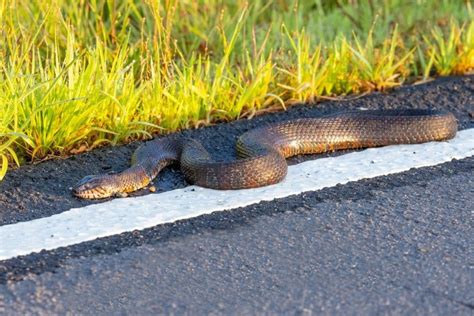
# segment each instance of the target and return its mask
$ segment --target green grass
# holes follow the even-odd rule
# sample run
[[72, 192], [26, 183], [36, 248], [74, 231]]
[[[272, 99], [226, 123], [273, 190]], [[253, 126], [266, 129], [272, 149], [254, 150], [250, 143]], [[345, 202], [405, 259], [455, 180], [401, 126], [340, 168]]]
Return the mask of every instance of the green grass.
[[116, 144], [185, 128], [192, 128], [286, 108], [301, 101], [316, 102], [323, 99], [378, 90], [386, 90], [404, 83], [429, 80], [432, 76], [471, 73], [474, 68], [474, 11], [470, 1], [402, 0], [295, 1], [191, 0], [181, 1], [97, 0], [72, 2], [65, 0], [0, 0], [0, 165], [0, 180], [4, 176], [9, 165], [73, 154], [106, 144]]

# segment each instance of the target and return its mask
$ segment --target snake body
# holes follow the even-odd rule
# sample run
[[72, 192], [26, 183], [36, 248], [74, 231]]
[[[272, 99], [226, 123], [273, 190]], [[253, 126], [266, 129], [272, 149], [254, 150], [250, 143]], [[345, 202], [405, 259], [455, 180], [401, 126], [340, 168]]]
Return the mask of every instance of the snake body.
[[352, 149], [383, 146], [394, 144], [409, 144], [450, 139], [456, 135], [457, 123], [455, 117], [448, 112], [429, 110], [372, 110], [370, 111], [355, 111], [339, 113], [323, 117], [298, 119], [273, 124], [248, 131], [238, 138], [236, 147], [238, 159], [228, 162], [218, 162], [212, 159], [204, 147], [194, 139], [169, 136], [149, 141], [137, 149], [133, 155], [131, 167], [120, 173], [85, 177], [73, 189], [73, 194], [81, 198], [97, 199], [135, 191], [148, 185], [163, 168], [178, 161], [187, 181], [205, 187], [217, 189], [237, 189], [258, 187], [273, 184], [282, 180], [287, 172], [286, 158], [296, 155], [320, 153], [344, 149]]

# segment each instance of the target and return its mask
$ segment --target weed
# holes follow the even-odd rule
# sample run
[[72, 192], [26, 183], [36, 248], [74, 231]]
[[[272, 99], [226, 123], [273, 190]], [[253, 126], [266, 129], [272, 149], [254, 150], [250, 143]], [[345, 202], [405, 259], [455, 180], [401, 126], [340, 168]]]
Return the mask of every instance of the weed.
[[151, 137], [153, 133], [163, 133], [246, 117], [275, 108], [283, 108], [298, 102], [313, 102], [329, 97], [387, 89], [401, 84], [408, 79], [428, 80], [431, 76], [470, 73], [474, 66], [474, 14], [469, 1], [400, 0], [302, 1], [221, 1], [135, 0], [113, 1], [103, 0], [70, 2], [65, 0], [0, 0], [0, 117], [0, 178], [4, 177], [9, 162], [18, 165], [26, 160], [37, 160], [78, 152], [106, 144], [114, 144]]

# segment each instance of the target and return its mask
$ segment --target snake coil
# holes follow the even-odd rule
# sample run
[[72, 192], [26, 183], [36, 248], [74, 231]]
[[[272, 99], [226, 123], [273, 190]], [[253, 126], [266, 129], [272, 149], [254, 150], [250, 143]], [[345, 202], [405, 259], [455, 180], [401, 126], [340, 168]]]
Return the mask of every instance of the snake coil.
[[396, 144], [410, 144], [446, 140], [456, 136], [457, 124], [455, 117], [449, 112], [430, 110], [371, 110], [344, 112], [323, 117], [299, 119], [282, 122], [251, 130], [240, 136], [237, 142], [237, 151], [238, 159], [230, 162], [216, 162], [198, 141], [192, 139], [169, 136], [149, 141], [137, 149], [133, 155], [131, 167], [120, 173], [85, 177], [73, 189], [73, 194], [79, 198], [93, 199], [104, 198], [137, 190], [149, 184], [163, 168], [175, 162], [179, 162], [187, 181], [205, 187], [226, 190], [258, 187], [273, 184], [282, 180], [287, 172], [286, 158], [294, 155], [319, 153], [344, 149], [352, 149], [382, 146]]

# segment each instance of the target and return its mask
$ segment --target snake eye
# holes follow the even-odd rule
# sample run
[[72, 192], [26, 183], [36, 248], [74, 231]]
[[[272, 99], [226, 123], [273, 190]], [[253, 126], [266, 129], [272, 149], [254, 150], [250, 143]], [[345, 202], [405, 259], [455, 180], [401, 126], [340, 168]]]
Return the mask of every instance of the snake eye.
[[76, 184], [74, 188], [78, 187], [92, 181], [93, 180], [95, 179], [93, 178], [98, 178], [98, 176], [96, 175], [88, 175], [83, 178]]
[[110, 189], [107, 181], [106, 180], [107, 176], [101, 176], [91, 175], [85, 177], [78, 182], [72, 189], [72, 193], [76, 196], [82, 198], [93, 199], [97, 199], [109, 197], [115, 193]]

